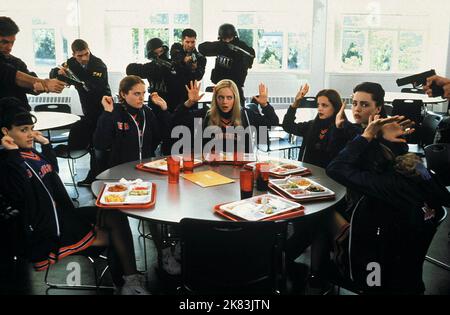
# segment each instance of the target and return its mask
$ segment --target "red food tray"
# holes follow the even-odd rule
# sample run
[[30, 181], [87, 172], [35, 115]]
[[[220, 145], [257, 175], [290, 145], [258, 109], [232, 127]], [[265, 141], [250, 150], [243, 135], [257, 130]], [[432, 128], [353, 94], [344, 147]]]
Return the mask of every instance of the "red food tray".
[[[269, 172], [269, 176], [275, 178], [280, 178], [280, 179], [284, 178], [288, 176], [307, 176], [312, 174], [311, 170], [307, 168], [306, 169], [299, 172], [283, 175], [276, 174], [271, 172]], [[253, 167], [248, 165], [245, 165], [244, 168], [249, 170], [253, 170]]]
[[[261, 220], [259, 221], [273, 221], [285, 219], [292, 218], [304, 215], [304, 208], [302, 205], [300, 208], [294, 209], [290, 211]], [[235, 221], [245, 221], [243, 219], [233, 215], [225, 211], [220, 209], [220, 207], [224, 204], [220, 204], [215, 206], [214, 205], [213, 211], [217, 214], [230, 220]]]
[[111, 209], [149, 209], [154, 207], [156, 203], [156, 184], [152, 182], [152, 197], [150, 202], [149, 203], [141, 204], [126, 204], [106, 205], [101, 203], [100, 201], [104, 191], [106, 184], [103, 187], [100, 193], [97, 198], [95, 205], [100, 208]]
[[318, 201], [322, 200], [326, 200], [335, 199], [335, 194], [327, 196], [322, 196], [306, 198], [298, 199], [293, 198], [288, 195], [278, 188], [269, 183], [268, 186], [268, 187], [270, 191], [275, 193], [278, 195], [291, 201], [298, 202]]

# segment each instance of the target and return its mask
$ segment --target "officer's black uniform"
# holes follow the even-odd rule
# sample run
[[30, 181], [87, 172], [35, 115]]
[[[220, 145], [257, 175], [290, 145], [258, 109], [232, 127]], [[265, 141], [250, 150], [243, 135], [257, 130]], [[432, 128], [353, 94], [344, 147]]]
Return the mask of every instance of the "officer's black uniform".
[[[25, 105], [28, 110], [31, 110], [26, 94], [31, 94], [38, 95], [33, 90], [25, 88], [15, 85], [8, 85], [2, 83], [0, 86], [0, 98], [7, 97], [16, 97]], [[7, 58], [4, 54], [0, 53], [0, 63], [7, 71], [11, 72], [11, 68], [16, 71], [20, 71], [32, 76], [37, 77], [35, 73], [29, 71], [26, 64], [20, 59], [14, 56], [10, 55]]]
[[[199, 45], [199, 52], [205, 56], [217, 56], [215, 66], [211, 74], [211, 81], [216, 84], [223, 79], [229, 79], [235, 82], [238, 87], [241, 99], [241, 104], [245, 101], [243, 89], [247, 74], [248, 69], [252, 67], [255, 54], [254, 49], [250, 47], [244, 42], [237, 37], [237, 33], [233, 26], [229, 24], [223, 24], [219, 30], [219, 39], [234, 37], [234, 38], [231, 42], [227, 43], [221, 40], [212, 42], [205, 42]], [[243, 52], [233, 48], [233, 45], [249, 53], [252, 57]]]
[[[176, 73], [177, 73], [176, 78], [175, 94], [177, 98], [176, 105], [180, 104], [187, 100], [187, 91], [185, 87], [190, 82], [195, 80], [199, 81], [203, 78], [207, 61], [206, 58], [195, 49], [191, 52], [186, 52], [183, 48], [182, 44], [176, 43], [171, 46], [170, 53], [171, 59], [174, 65]], [[193, 62], [186, 64], [183, 59], [188, 56], [192, 56]], [[194, 63], [198, 66], [193, 70], [193, 64]]]
[[[152, 38], [147, 44], [148, 58], [150, 62], [144, 64], [132, 63], [127, 66], [126, 71], [126, 75], [136, 75], [144, 79], [147, 79], [149, 84], [148, 91], [150, 94], [156, 92], [161, 97], [167, 102], [169, 112], [173, 112], [178, 104], [176, 95], [171, 91], [175, 91], [176, 81], [176, 73], [168, 56], [168, 47], [164, 45], [162, 41], [157, 38]], [[156, 56], [153, 51], [159, 47], [163, 47], [165, 51], [160, 57]], [[152, 103], [151, 99], [151, 95], [149, 95], [148, 106], [157, 112], [160, 108]]]
[[[88, 64], [84, 67], [73, 57], [66, 61], [67, 66], [80, 80], [84, 82], [88, 90], [88, 92], [82, 85], [76, 85], [75, 87], [79, 95], [83, 113], [85, 117], [93, 127], [94, 131], [99, 115], [100, 116], [103, 111], [103, 107], [101, 102], [104, 95], [111, 96], [111, 92], [108, 79], [107, 67], [101, 59], [91, 54]], [[53, 68], [50, 73], [50, 78], [56, 78], [59, 68]]]
[[[79, 95], [81, 105], [84, 116], [90, 129], [88, 133], [92, 137], [96, 127], [98, 119], [103, 111], [102, 99], [104, 95], [111, 96], [111, 92], [108, 79], [107, 67], [101, 59], [91, 54], [88, 63], [85, 67], [82, 65], [73, 57], [67, 60], [66, 64], [67, 66], [79, 80], [85, 82], [85, 88], [81, 85], [74, 85]], [[91, 152], [90, 163], [90, 170], [85, 181], [78, 183], [81, 184], [88, 185], [105, 166], [103, 165], [97, 165], [100, 163], [96, 159], [93, 152]], [[60, 68], [53, 68], [50, 73], [50, 78], [55, 78]]]

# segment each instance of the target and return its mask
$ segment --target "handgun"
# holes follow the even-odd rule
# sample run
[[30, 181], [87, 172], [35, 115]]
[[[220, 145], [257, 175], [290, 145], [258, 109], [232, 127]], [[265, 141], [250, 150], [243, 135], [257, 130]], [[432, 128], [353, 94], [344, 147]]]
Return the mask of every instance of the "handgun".
[[[431, 69], [431, 70], [421, 73], [406, 77], [395, 80], [398, 86], [403, 86], [408, 84], [412, 84], [415, 87], [420, 87], [426, 84], [427, 78], [432, 77], [430, 76], [436, 75], [435, 69]], [[435, 97], [443, 96], [444, 92], [443, 88], [439, 86], [438, 87], [434, 81], [431, 86], [432, 92], [432, 96]]]
[[62, 68], [65, 72], [68, 75], [57, 74], [56, 78], [61, 81], [66, 83], [69, 85], [80, 86], [87, 92], [89, 92], [89, 89], [85, 83], [86, 82], [81, 81], [69, 68]]

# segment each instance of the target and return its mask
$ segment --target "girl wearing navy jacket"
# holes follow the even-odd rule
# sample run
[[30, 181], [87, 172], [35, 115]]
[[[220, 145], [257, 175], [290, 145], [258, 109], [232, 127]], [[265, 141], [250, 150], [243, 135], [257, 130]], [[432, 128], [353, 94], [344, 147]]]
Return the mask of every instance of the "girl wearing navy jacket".
[[[422, 279], [422, 269], [425, 256], [436, 230], [437, 223], [444, 213], [442, 206], [450, 207], [450, 194], [424, 166], [419, 157], [410, 153], [398, 156], [386, 154], [383, 167], [376, 170], [364, 167], [366, 160], [365, 155], [370, 148], [370, 144], [382, 137], [394, 143], [405, 143], [402, 137], [413, 132], [404, 124], [398, 123], [403, 117], [394, 117], [383, 119], [376, 117], [369, 119], [369, 123], [362, 134], [351, 141], [328, 166], [327, 173], [332, 179], [362, 194], [349, 222], [337, 213], [328, 227], [337, 250], [335, 254], [342, 276], [350, 278], [353, 285], [367, 292], [422, 294], [425, 288]], [[379, 273], [375, 276], [373, 263], [377, 263]], [[371, 279], [374, 286], [370, 286], [366, 279]]]
[[162, 141], [166, 142], [169, 136], [169, 131], [168, 127], [170, 117], [167, 111], [167, 103], [155, 93], [151, 95], [154, 104], [158, 105], [160, 109], [156, 114], [148, 107], [144, 105], [145, 85], [141, 78], [132, 75], [126, 77], [120, 82], [119, 91], [120, 104], [114, 104], [111, 96], [104, 96], [102, 100], [104, 111], [98, 121], [96, 130], [94, 134], [94, 148], [101, 150], [110, 150], [110, 156], [109, 167], [127, 162], [149, 158], [155, 156], [155, 150]]
[[[267, 89], [264, 84], [260, 84], [259, 88], [260, 94], [253, 99], [261, 106], [262, 115], [261, 113], [241, 107], [239, 92], [235, 83], [227, 79], [218, 82], [214, 89], [211, 105], [211, 108], [204, 107], [198, 110], [190, 110], [201, 99], [200, 86], [197, 81], [191, 82], [189, 88], [187, 85], [188, 95], [188, 99], [185, 103], [178, 106], [173, 116], [173, 125], [187, 125], [194, 131], [193, 123], [195, 118], [202, 118], [202, 131], [209, 127], [220, 127], [221, 133], [213, 135], [217, 138], [223, 139], [223, 151], [226, 151], [227, 140], [237, 142], [236, 134], [227, 132], [227, 127], [243, 127], [244, 129], [250, 126], [255, 127], [257, 131], [261, 127], [269, 127], [279, 125], [279, 120], [274, 109], [268, 102]], [[245, 136], [245, 152], [252, 152], [254, 146], [247, 133]], [[203, 139], [203, 148], [213, 137], [205, 136]]]
[[289, 108], [284, 117], [282, 126], [285, 131], [292, 134], [303, 137], [298, 159], [301, 161], [313, 164], [325, 168], [334, 156], [330, 142], [335, 128], [336, 115], [342, 106], [342, 101], [340, 96], [337, 91], [331, 89], [321, 90], [316, 97], [317, 101], [318, 113], [315, 119], [305, 122], [295, 123], [295, 114], [300, 105], [301, 99], [306, 95], [309, 90], [309, 85], [305, 83], [305, 87], [301, 87], [295, 98], [294, 102]]
[[[108, 246], [110, 250], [108, 257], [114, 283], [117, 288], [121, 287], [121, 294], [147, 294], [144, 284], [145, 278], [137, 272], [132, 237], [126, 216], [113, 210], [99, 211], [94, 207], [75, 209], [58, 174], [57, 161], [49, 141], [39, 132], [33, 130], [36, 118], [25, 110], [19, 99], [8, 99], [1, 100], [1, 128], [2, 136], [1, 143], [4, 148], [1, 154], [0, 173], [0, 188], [3, 194], [20, 213], [20, 222], [24, 243], [23, 250], [37, 271], [45, 270], [60, 259], [93, 246]], [[41, 143], [42, 153], [38, 152], [33, 148], [34, 142]]]

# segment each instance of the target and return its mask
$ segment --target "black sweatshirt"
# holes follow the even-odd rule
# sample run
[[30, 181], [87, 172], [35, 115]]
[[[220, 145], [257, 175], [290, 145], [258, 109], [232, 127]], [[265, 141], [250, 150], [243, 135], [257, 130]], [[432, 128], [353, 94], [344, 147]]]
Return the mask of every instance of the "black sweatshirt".
[[95, 148], [101, 150], [111, 150], [110, 167], [127, 162], [139, 160], [139, 140], [138, 131], [136, 125], [132, 116], [137, 114], [139, 129], [142, 131], [144, 124], [144, 113], [145, 115], [145, 128], [142, 147], [142, 157], [143, 159], [155, 156], [155, 150], [162, 141], [166, 143], [170, 135], [169, 134], [170, 114], [166, 111], [159, 111], [156, 116], [152, 110], [146, 106], [138, 110], [134, 109], [127, 105], [115, 104], [113, 112], [104, 111], [99, 118], [93, 141]]

